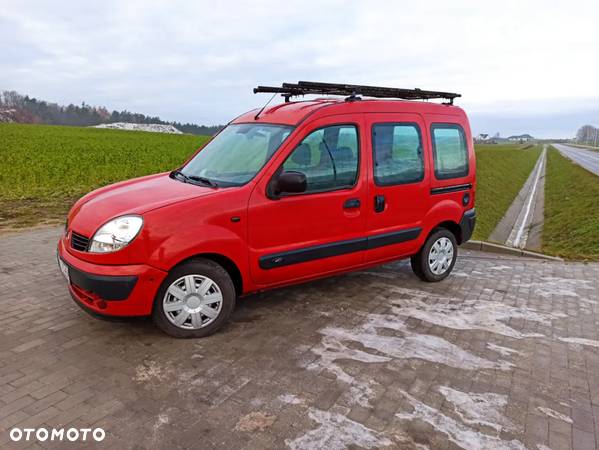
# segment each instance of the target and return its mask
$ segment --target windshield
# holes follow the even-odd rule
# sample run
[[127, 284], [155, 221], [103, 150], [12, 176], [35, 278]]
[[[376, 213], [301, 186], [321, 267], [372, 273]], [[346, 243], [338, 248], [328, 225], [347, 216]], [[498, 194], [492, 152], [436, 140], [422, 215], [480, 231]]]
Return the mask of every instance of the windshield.
[[244, 184], [251, 180], [272, 156], [291, 132], [293, 127], [289, 126], [259, 123], [255, 124], [233, 124], [228, 126], [223, 130], [211, 141], [186, 165], [180, 171], [188, 178], [199, 177], [206, 179], [219, 186], [235, 186]]

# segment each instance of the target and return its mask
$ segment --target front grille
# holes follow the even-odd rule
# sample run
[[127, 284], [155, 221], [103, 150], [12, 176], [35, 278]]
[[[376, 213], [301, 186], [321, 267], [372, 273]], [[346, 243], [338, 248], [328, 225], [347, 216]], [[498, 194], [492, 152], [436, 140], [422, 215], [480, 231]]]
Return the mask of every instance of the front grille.
[[89, 243], [89, 238], [79, 234], [73, 231], [71, 231], [71, 247], [76, 250], [81, 251], [87, 251]]

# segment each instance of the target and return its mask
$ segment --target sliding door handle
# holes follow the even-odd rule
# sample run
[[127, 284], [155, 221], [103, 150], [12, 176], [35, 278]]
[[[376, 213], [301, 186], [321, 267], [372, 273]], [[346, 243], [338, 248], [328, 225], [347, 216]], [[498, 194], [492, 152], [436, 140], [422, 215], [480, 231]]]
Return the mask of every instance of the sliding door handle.
[[385, 207], [385, 199], [384, 195], [376, 195], [374, 199], [374, 208], [375, 212], [379, 213], [384, 211]]
[[354, 198], [352, 199], [350, 199], [346, 200], [343, 206], [344, 209], [350, 209], [359, 208], [361, 204], [360, 199]]

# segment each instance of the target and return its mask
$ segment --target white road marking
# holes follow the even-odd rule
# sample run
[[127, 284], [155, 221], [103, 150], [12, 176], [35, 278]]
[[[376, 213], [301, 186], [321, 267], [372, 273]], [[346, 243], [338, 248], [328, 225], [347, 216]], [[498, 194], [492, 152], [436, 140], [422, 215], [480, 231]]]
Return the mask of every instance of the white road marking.
[[545, 145], [537, 163], [535, 167], [535, 176], [532, 188], [529, 192], [523, 211], [521, 211], [515, 225], [506, 242], [507, 245], [518, 248], [524, 248], [528, 237], [528, 232], [530, 228], [530, 222], [532, 206], [535, 199], [539, 180], [542, 173], [544, 173], [544, 168], [547, 146]]

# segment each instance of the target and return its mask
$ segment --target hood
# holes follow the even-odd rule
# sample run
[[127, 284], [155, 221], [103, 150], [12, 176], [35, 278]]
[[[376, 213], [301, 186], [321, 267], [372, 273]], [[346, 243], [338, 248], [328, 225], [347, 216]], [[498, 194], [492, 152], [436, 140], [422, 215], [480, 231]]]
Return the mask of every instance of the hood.
[[189, 184], [170, 178], [168, 173], [164, 173], [125, 181], [107, 186], [94, 191], [81, 198], [73, 207], [69, 216], [70, 228], [83, 235], [91, 236], [99, 226], [113, 218], [127, 214], [142, 214], [151, 210], [189, 199], [215, 194], [217, 189]]

